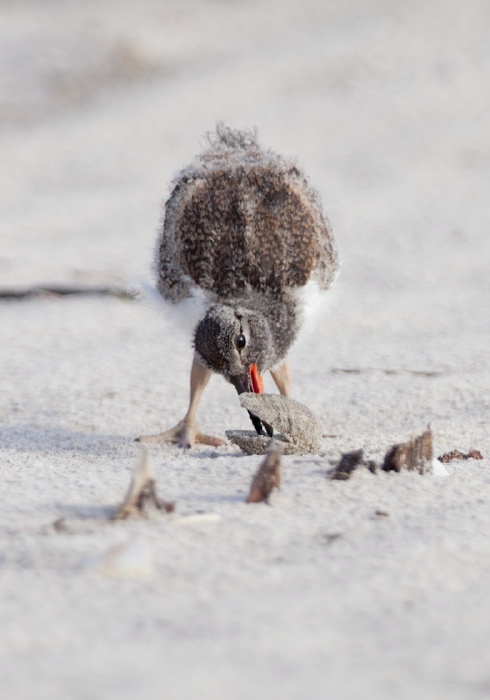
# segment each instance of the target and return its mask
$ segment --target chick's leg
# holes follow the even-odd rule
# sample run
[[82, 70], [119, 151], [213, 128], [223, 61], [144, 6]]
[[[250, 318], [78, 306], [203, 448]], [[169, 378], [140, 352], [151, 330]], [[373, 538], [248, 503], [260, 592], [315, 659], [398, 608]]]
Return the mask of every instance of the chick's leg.
[[271, 374], [281, 394], [289, 398], [291, 394], [291, 375], [289, 363], [287, 358], [280, 366], [273, 370], [271, 370]]
[[170, 442], [175, 443], [184, 448], [192, 447], [195, 443], [217, 446], [226, 444], [226, 441], [220, 438], [203, 434], [197, 429], [196, 420], [196, 413], [203, 392], [212, 374], [211, 370], [203, 366], [194, 355], [190, 378], [190, 400], [187, 412], [183, 419], [173, 428], [156, 435], [144, 436], [136, 439], [141, 442]]

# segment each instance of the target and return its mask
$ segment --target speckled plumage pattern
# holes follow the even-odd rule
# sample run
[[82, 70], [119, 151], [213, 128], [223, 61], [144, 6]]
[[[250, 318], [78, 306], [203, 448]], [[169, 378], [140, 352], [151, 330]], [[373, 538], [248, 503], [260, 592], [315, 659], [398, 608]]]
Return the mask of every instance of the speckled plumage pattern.
[[293, 161], [260, 148], [253, 133], [233, 131], [221, 126], [210, 140], [210, 147], [177, 176], [171, 196], [166, 204], [164, 224], [157, 251], [157, 282], [160, 293], [168, 300], [177, 301], [190, 295], [193, 287], [198, 287], [212, 297], [232, 299], [252, 291], [267, 292], [299, 287], [314, 278], [322, 289], [327, 289], [337, 270], [337, 258], [328, 226], [322, 212], [318, 196]]
[[[302, 299], [299, 292], [310, 280], [316, 281], [320, 289], [327, 289], [335, 276], [338, 266], [335, 248], [318, 196], [292, 160], [260, 148], [255, 134], [248, 131], [235, 131], [219, 124], [215, 133], [208, 137], [209, 147], [178, 175], [165, 208], [165, 217], [157, 248], [156, 267], [158, 289], [165, 299], [176, 304], [198, 292], [207, 300], [208, 312], [196, 328], [194, 343], [198, 358], [204, 365], [228, 378], [241, 374], [253, 363], [263, 372], [276, 366], [286, 355], [302, 323]], [[246, 337], [246, 347], [238, 353], [234, 340], [241, 333]]]

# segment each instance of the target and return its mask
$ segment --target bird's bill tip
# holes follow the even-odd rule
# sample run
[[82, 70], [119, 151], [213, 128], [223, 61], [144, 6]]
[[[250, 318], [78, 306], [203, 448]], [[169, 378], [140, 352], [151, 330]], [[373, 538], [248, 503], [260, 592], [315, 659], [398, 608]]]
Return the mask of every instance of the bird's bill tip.
[[263, 378], [259, 373], [258, 368], [256, 364], [252, 364], [249, 369], [249, 372], [238, 375], [229, 377], [231, 382], [235, 387], [239, 395], [246, 392], [260, 393], [264, 393], [264, 387]]
[[246, 393], [250, 391], [250, 380], [248, 374], [241, 374], [239, 375], [231, 376], [230, 381], [236, 389], [238, 394]]

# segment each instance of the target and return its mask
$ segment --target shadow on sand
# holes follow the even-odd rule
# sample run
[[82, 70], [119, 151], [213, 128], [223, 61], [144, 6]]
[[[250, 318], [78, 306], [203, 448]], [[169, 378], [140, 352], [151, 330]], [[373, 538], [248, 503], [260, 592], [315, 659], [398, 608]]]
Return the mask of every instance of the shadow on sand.
[[[0, 427], [0, 449], [10, 449], [28, 452], [36, 452], [47, 451], [56, 453], [73, 452], [84, 454], [121, 455], [128, 456], [128, 447], [134, 445], [134, 436], [98, 434], [66, 429], [61, 427], [39, 426], [28, 424], [22, 424], [17, 426], [7, 427]], [[134, 453], [138, 452], [134, 448]]]

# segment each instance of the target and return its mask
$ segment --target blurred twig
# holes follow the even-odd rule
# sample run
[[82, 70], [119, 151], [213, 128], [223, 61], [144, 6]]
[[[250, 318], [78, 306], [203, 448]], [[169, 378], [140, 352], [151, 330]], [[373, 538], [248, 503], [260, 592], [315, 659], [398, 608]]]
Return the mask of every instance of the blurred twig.
[[374, 372], [379, 372], [388, 375], [408, 374], [418, 376], [431, 377], [442, 376], [449, 373], [444, 371], [432, 370], [428, 371], [422, 370], [401, 369], [397, 370], [393, 369], [386, 369], [374, 367], [356, 368], [343, 368], [333, 367], [330, 371], [335, 374], [339, 373], [352, 374], [358, 374]]
[[127, 300], [135, 300], [139, 297], [138, 292], [122, 287], [100, 286], [75, 286], [65, 285], [50, 284], [46, 285], [39, 285], [23, 288], [0, 288], [0, 301], [23, 300], [56, 296], [58, 297], [87, 295], [92, 296], [105, 296], [114, 297]]

